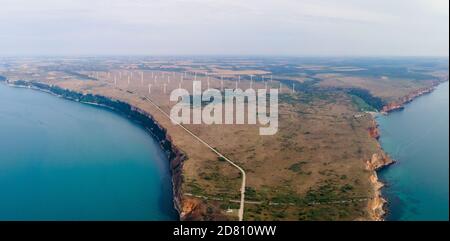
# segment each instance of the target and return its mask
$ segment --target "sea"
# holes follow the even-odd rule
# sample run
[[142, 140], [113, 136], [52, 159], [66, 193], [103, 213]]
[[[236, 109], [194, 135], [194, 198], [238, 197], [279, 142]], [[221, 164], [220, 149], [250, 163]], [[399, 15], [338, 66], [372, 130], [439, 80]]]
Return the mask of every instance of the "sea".
[[386, 185], [382, 192], [388, 201], [388, 211], [387, 220], [405, 220], [409, 221], [436, 220], [449, 220], [449, 82], [445, 82], [437, 87], [434, 91], [429, 94], [419, 97], [410, 103], [405, 105], [405, 110], [394, 112], [386, 116], [381, 115], [376, 119], [380, 126], [381, 134], [380, 140], [382, 147], [397, 163], [380, 171], [379, 177]]
[[171, 180], [168, 161], [157, 142], [140, 126], [127, 118], [107, 109], [67, 100], [45, 93], [31, 89], [10, 87], [0, 82], [0, 220], [98, 220], [102, 221], [139, 220], [177, 220], [177, 215], [173, 206]]

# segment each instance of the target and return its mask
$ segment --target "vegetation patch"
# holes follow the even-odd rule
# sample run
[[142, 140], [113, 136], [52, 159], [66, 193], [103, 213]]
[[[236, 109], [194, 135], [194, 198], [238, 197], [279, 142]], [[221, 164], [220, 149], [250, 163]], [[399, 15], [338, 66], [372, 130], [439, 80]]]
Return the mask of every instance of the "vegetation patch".
[[308, 163], [305, 161], [301, 161], [296, 163], [295, 163], [291, 165], [288, 169], [291, 171], [298, 173], [303, 173], [302, 167], [306, 164]]
[[368, 90], [356, 88], [352, 88], [347, 92], [351, 95], [356, 96], [360, 98], [368, 105], [375, 109], [380, 110], [382, 109], [385, 104], [383, 100], [381, 98], [373, 96]]
[[349, 94], [352, 99], [353, 104], [357, 107], [358, 110], [362, 112], [371, 111], [376, 111], [376, 108], [368, 104], [361, 98], [358, 96]]

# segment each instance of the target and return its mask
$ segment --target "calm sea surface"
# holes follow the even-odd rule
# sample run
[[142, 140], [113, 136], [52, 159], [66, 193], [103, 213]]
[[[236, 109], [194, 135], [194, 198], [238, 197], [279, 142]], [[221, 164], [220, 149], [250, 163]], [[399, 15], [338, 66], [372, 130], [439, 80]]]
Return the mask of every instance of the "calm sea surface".
[[442, 84], [432, 93], [418, 98], [406, 106], [403, 111], [395, 112], [386, 116], [381, 116], [377, 119], [380, 125], [382, 146], [398, 163], [381, 171], [380, 178], [388, 185], [383, 191], [389, 202], [389, 213], [387, 220], [449, 220], [449, 82]]
[[13, 88], [0, 83], [0, 220], [173, 220], [177, 218], [173, 208], [171, 184], [168, 163], [158, 145], [144, 129], [127, 119], [111, 111], [66, 100], [33, 90]]

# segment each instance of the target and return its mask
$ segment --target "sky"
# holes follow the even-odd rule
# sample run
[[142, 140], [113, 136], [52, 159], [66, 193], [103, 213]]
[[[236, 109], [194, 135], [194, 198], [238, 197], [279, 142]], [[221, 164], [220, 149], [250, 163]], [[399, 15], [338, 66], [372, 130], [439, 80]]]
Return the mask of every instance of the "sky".
[[184, 0], [0, 0], [0, 56], [19, 55], [248, 55], [327, 56], [449, 56], [449, 0], [443, 0]]

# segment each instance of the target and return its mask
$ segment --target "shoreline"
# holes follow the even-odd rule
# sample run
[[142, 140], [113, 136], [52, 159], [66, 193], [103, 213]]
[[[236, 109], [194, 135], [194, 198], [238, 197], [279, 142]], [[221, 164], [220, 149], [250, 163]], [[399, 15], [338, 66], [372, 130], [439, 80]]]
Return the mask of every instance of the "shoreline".
[[372, 126], [368, 129], [370, 137], [376, 140], [378, 152], [373, 154], [370, 159], [366, 161], [366, 168], [370, 173], [369, 181], [373, 189], [373, 197], [369, 200], [368, 205], [369, 221], [384, 221], [384, 218], [387, 211], [385, 208], [387, 201], [382, 194], [382, 188], [384, 187], [384, 183], [379, 180], [378, 175], [378, 171], [391, 165], [395, 163], [383, 149], [379, 141], [380, 135], [381, 135], [376, 120], [376, 115], [379, 113], [371, 113], [372, 121]]
[[382, 160], [378, 159], [373, 156], [371, 160], [367, 161], [366, 165], [366, 169], [373, 172], [369, 179], [374, 190], [374, 196], [368, 205], [370, 216], [373, 221], [385, 221], [386, 214], [389, 210], [386, 209], [386, 205], [389, 201], [382, 195], [382, 190], [386, 185], [378, 178], [378, 174], [382, 169], [386, 168], [395, 163], [395, 160], [391, 159], [388, 153], [384, 151], [379, 140], [381, 135], [376, 118], [378, 114], [386, 115], [396, 111], [402, 111], [405, 107], [408, 104], [420, 97], [431, 93], [441, 84], [448, 82], [448, 78], [447, 80], [435, 82], [429, 87], [419, 89], [403, 97], [396, 101], [386, 104], [379, 113], [372, 115], [374, 127], [369, 129], [369, 134], [377, 140], [377, 144], [382, 153]]
[[139, 108], [131, 105], [125, 102], [108, 97], [97, 95], [77, 93], [78, 92], [39, 82], [31, 82], [18, 80], [12, 83], [5, 79], [5, 84], [10, 87], [17, 88], [27, 88], [39, 91], [53, 95], [57, 97], [81, 103], [109, 109], [141, 125], [158, 143], [168, 159], [171, 177], [173, 204], [175, 210], [178, 214], [178, 219], [183, 220], [189, 214], [184, 214], [183, 208], [182, 177], [182, 172], [183, 162], [188, 159], [187, 155], [171, 142], [171, 138], [166, 129], [161, 126], [150, 114]]
[[[182, 182], [183, 184], [182, 172], [183, 162], [188, 159], [185, 153], [176, 146], [172, 144], [171, 138], [166, 129], [159, 125], [155, 119], [148, 113], [123, 101], [100, 95], [78, 93], [79, 92], [40, 82], [18, 80], [11, 83], [6, 79], [2, 81], [9, 86], [19, 88], [29, 88], [51, 94], [58, 97], [73, 101], [105, 108], [112, 110], [143, 126], [159, 144], [169, 161], [172, 185], [172, 192], [174, 207], [178, 214], [179, 220], [186, 220], [194, 212], [193, 208], [189, 208], [191, 204], [188, 199], [183, 201]], [[388, 115], [392, 112], [403, 110], [407, 104], [419, 97], [433, 92], [437, 86], [449, 80], [433, 83], [431, 87], [422, 88], [409, 94], [397, 101], [386, 104], [380, 112], [370, 113], [373, 122], [373, 126], [369, 128], [369, 136], [376, 139], [379, 152], [373, 154], [369, 160], [366, 160], [366, 170], [371, 172], [369, 180], [373, 189], [373, 197], [369, 199], [368, 206], [369, 217], [371, 221], [383, 221], [388, 211], [386, 207], [388, 200], [383, 196], [382, 191], [385, 185], [378, 177], [378, 172], [383, 169], [395, 163], [395, 160], [391, 159], [388, 153], [384, 151], [379, 140], [381, 134], [378, 127], [377, 116], [381, 114]]]
[[433, 82], [431, 86], [421, 88], [405, 96], [400, 98], [399, 100], [393, 101], [384, 105], [380, 112], [383, 114], [388, 114], [392, 112], [399, 111], [403, 110], [407, 104], [412, 102], [413, 101], [417, 98], [430, 93], [434, 91], [436, 87], [443, 83], [448, 81], [449, 80], [445, 81], [439, 81]]

